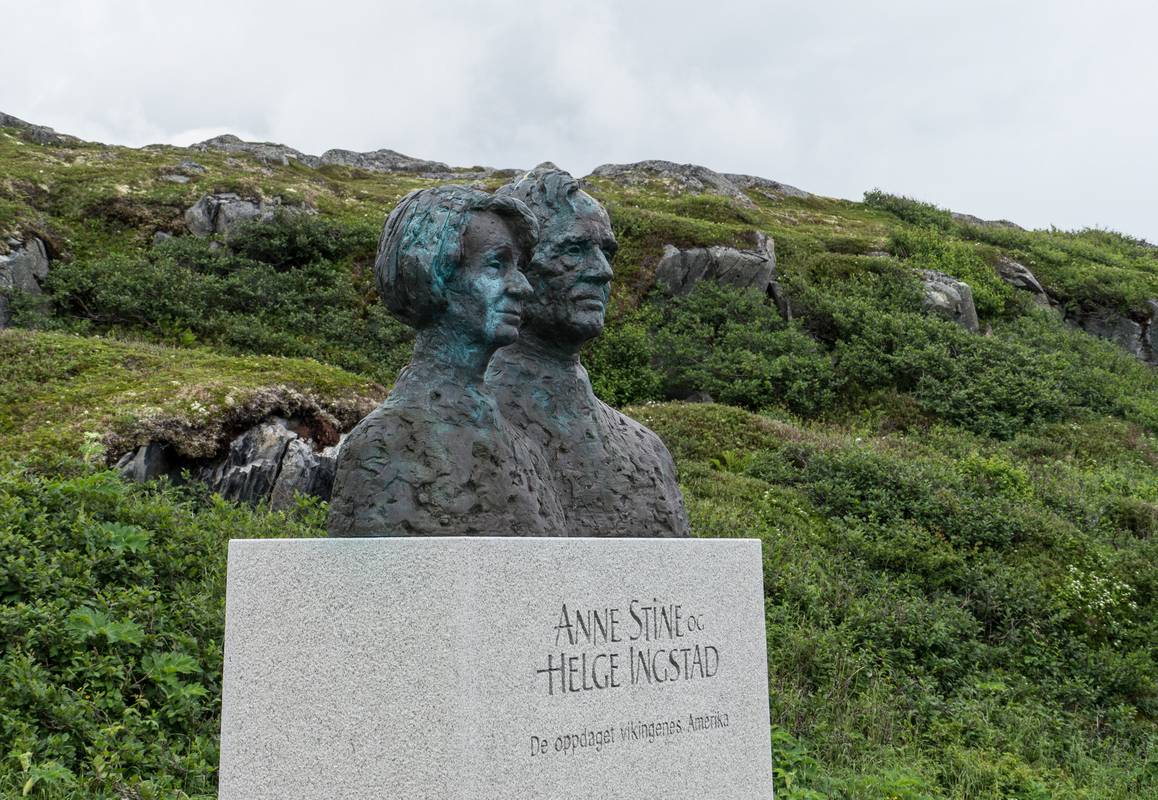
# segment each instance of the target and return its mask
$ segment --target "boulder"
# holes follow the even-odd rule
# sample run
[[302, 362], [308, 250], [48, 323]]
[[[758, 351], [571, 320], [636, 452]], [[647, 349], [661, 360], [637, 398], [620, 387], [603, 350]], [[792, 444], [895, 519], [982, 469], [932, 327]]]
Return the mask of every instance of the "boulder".
[[657, 182], [663, 184], [673, 193], [714, 194], [726, 196], [747, 207], [753, 207], [755, 203], [728, 177], [702, 166], [691, 164], [681, 164], [660, 160], [648, 160], [629, 164], [605, 164], [595, 168], [589, 177], [606, 178], [627, 186], [640, 186]]
[[225, 499], [256, 504], [269, 497], [276, 482], [287, 447], [297, 436], [289, 427], [287, 421], [281, 418], [275, 418], [245, 432], [232, 441], [224, 461], [203, 468], [196, 474], [207, 486]]
[[1154, 366], [1158, 366], [1158, 312], [1158, 299], [1149, 299], [1143, 310], [1130, 316], [1113, 309], [1102, 307], [1086, 308], [1067, 315], [1066, 321], [1094, 336], [1112, 341], [1142, 362]]
[[163, 477], [179, 482], [187, 475], [204, 483], [211, 490], [232, 501], [255, 505], [267, 501], [273, 509], [291, 508], [297, 493], [329, 500], [332, 491], [338, 450], [341, 443], [319, 450], [302, 425], [280, 417], [272, 417], [244, 431], [233, 439], [224, 455], [210, 459], [194, 459], [183, 457], [168, 443], [150, 442], [126, 453], [115, 466], [125, 479], [144, 482]]
[[772, 200], [776, 200], [788, 197], [803, 199], [811, 198], [815, 195], [798, 188], [769, 179], [750, 175], [726, 173], [722, 176], [740, 188], [757, 192]]
[[919, 270], [918, 274], [922, 281], [924, 288], [923, 306], [926, 310], [962, 326], [971, 332], [978, 332], [980, 327], [971, 289], [969, 285], [947, 274], [932, 270]]
[[0, 328], [7, 327], [11, 321], [9, 299], [13, 292], [37, 295], [42, 293], [42, 283], [48, 276], [50, 264], [44, 243], [41, 239], [33, 237], [23, 243], [17, 239], [7, 241], [10, 248], [8, 255], [0, 255]]
[[270, 494], [270, 507], [276, 511], [292, 507], [295, 494], [317, 497], [326, 501], [330, 500], [335, 474], [339, 444], [316, 452], [307, 440], [296, 438], [288, 443], [281, 464], [281, 468]]
[[13, 116], [0, 112], [0, 128], [9, 128], [17, 130], [21, 137], [36, 144], [49, 145], [68, 145], [77, 144], [82, 141], [75, 137], [57, 132], [49, 127], [32, 124]]
[[1008, 220], [986, 220], [970, 214], [955, 212], [950, 212], [950, 217], [958, 222], [981, 227], [1000, 228], [1008, 228], [1018, 230], [1025, 230], [1022, 227]]
[[225, 134], [191, 145], [190, 149], [204, 152], [212, 150], [234, 154], [248, 155], [263, 163], [286, 166], [293, 160], [311, 167], [317, 167], [320, 162], [316, 156], [308, 155], [286, 145], [267, 142], [247, 142], [232, 134]]
[[184, 217], [186, 225], [190, 232], [199, 236], [225, 233], [239, 223], [254, 220], [269, 221], [277, 211], [301, 213], [302, 209], [282, 205], [279, 199], [268, 201], [261, 199], [248, 199], [233, 193], [217, 193], [203, 196], [195, 204], [185, 211]]
[[[397, 172], [446, 174], [453, 170], [445, 163], [413, 158], [389, 149], [381, 149], [369, 152], [358, 152], [340, 149], [332, 149], [326, 151], [319, 159], [320, 163], [338, 165], [361, 169], [373, 172]], [[483, 167], [478, 171], [486, 171]]]
[[774, 300], [783, 317], [792, 318], [786, 297], [776, 279], [776, 259], [774, 241], [763, 233], [757, 232], [755, 248], [741, 249], [722, 246], [681, 250], [668, 244], [656, 269], [656, 284], [670, 295], [681, 296], [688, 294], [700, 283], [705, 280], [736, 288], [757, 290]]
[[138, 482], [145, 482], [164, 477], [172, 477], [179, 472], [176, 456], [167, 444], [151, 442], [124, 455], [116, 464], [116, 468], [124, 478]]
[[1031, 293], [1035, 302], [1042, 306], [1047, 308], [1051, 306], [1050, 299], [1047, 293], [1031, 271], [1024, 265], [1002, 254], [994, 264], [998, 276], [1005, 282], [1017, 289]]

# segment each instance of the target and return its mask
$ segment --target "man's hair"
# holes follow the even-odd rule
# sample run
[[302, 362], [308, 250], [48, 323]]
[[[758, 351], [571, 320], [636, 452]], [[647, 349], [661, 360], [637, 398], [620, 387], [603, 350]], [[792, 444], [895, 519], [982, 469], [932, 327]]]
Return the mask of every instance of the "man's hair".
[[[496, 191], [496, 196], [507, 196], [522, 201], [539, 221], [541, 235], [537, 243], [537, 248], [550, 248], [548, 227], [560, 210], [566, 209], [573, 213], [578, 211], [582, 205], [597, 209], [600, 214], [606, 218], [606, 211], [592, 198], [582, 191], [580, 183], [569, 173], [560, 169], [551, 162], [544, 162], [514, 181], [503, 186]], [[532, 257], [532, 261], [540, 260]]]
[[571, 208], [574, 195], [580, 191], [580, 184], [573, 176], [549, 162], [544, 162], [511, 183], [505, 185], [496, 191], [496, 195], [513, 197], [522, 201], [542, 223], [561, 208]]
[[477, 189], [456, 185], [447, 185], [412, 191], [403, 198], [387, 218], [379, 242], [374, 269], [379, 293], [388, 311], [399, 320], [416, 328], [422, 328], [437, 318], [446, 305], [445, 287], [461, 262], [463, 254], [462, 239], [473, 214], [487, 212], [494, 213], [509, 224], [520, 251], [518, 255], [520, 266], [527, 260], [537, 240], [539, 223], [526, 206], [515, 197], [492, 195]]

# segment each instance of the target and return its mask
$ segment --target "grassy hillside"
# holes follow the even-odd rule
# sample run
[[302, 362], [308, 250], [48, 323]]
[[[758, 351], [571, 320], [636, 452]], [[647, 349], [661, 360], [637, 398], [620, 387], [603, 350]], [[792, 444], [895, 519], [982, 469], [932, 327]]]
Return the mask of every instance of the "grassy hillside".
[[[970, 223], [930, 205], [871, 191], [862, 203], [749, 190], [747, 200], [601, 176], [588, 186], [609, 208], [621, 244], [610, 327], [584, 356], [599, 394], [658, 431], [677, 459], [695, 534], [763, 539], [776, 789], [785, 798], [1134, 798], [1158, 796], [1158, 374], [1116, 347], [1073, 328], [1000, 279], [994, 265], [1010, 257], [1030, 267], [1061, 309], [1106, 308], [1129, 317], [1158, 295], [1158, 249], [1108, 231], [1032, 231]], [[13, 297], [19, 330], [0, 333], [0, 791], [37, 797], [213, 797], [215, 782], [225, 542], [232, 536], [321, 536], [325, 508], [310, 500], [288, 513], [234, 507], [189, 488], [126, 485], [103, 466], [150, 437], [167, 439], [195, 456], [208, 454], [235, 429], [268, 413], [305, 409], [347, 425], [380, 396], [409, 351], [409, 333], [380, 312], [369, 271], [378, 225], [401, 193], [432, 180], [405, 174], [271, 164], [216, 152], [36, 144], [0, 130], [0, 237], [39, 235], [54, 260], [43, 298]], [[652, 291], [662, 246], [748, 245], [758, 230], [772, 235], [795, 318], [785, 322], [763, 296], [706, 286], [677, 301]], [[182, 235], [182, 210], [213, 190], [280, 200], [290, 212], [217, 238]], [[972, 285], [983, 334], [924, 313], [916, 269], [938, 269]], [[669, 402], [693, 391], [708, 392], [715, 404]], [[157, 230], [180, 234], [155, 244]]]

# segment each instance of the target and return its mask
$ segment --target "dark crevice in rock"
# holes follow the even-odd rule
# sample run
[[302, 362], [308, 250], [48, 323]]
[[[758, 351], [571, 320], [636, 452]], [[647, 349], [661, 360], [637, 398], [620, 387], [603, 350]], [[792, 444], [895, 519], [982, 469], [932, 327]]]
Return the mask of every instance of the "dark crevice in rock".
[[255, 505], [266, 502], [275, 510], [292, 507], [297, 494], [328, 500], [331, 493], [338, 448], [337, 444], [326, 447], [298, 432], [307, 432], [311, 429], [304, 421], [274, 416], [242, 432], [231, 441], [224, 453], [208, 458], [192, 458], [180, 455], [171, 445], [163, 442], [149, 442], [125, 454], [117, 463], [117, 468], [125, 479], [142, 482], [165, 478], [177, 484], [192, 478], [227, 500]]

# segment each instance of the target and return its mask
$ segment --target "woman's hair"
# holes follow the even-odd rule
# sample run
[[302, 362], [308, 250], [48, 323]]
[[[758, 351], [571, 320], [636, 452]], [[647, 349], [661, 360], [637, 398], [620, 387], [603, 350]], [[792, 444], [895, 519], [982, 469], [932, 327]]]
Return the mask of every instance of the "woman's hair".
[[473, 214], [485, 212], [496, 214], [509, 224], [520, 251], [518, 255], [520, 267], [525, 264], [537, 241], [538, 225], [536, 218], [522, 202], [513, 197], [492, 195], [477, 189], [456, 185], [447, 185], [410, 192], [404, 197], [387, 218], [379, 243], [374, 269], [379, 293], [388, 311], [400, 321], [419, 329], [435, 320], [446, 306], [445, 287], [463, 258], [462, 240]]

